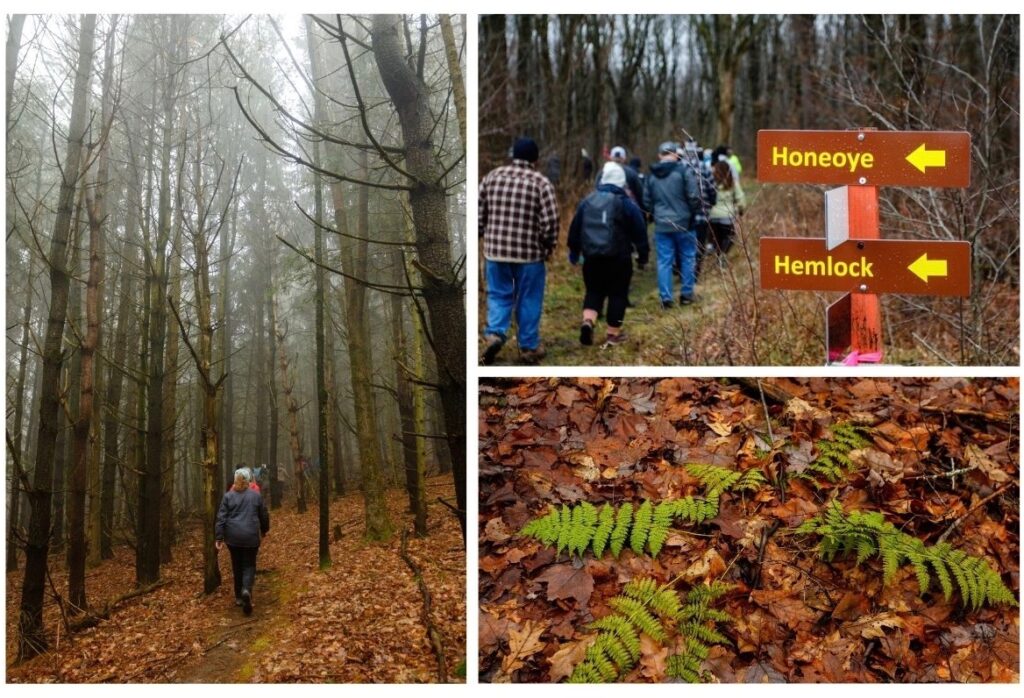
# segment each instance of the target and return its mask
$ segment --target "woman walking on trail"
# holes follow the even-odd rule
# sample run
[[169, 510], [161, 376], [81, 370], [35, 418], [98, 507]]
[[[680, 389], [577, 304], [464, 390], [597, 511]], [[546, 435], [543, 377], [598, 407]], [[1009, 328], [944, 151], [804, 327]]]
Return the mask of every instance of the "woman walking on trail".
[[648, 260], [649, 248], [643, 214], [626, 192], [627, 178], [623, 167], [614, 161], [604, 166], [599, 186], [579, 204], [568, 234], [569, 260], [574, 267], [583, 256], [583, 277], [586, 290], [583, 306], [583, 318], [580, 330], [580, 342], [584, 345], [593, 345], [594, 324], [606, 298], [608, 303], [606, 343], [610, 345], [622, 344], [627, 339], [622, 331], [632, 270], [632, 249], [637, 250], [637, 268], [642, 269]]
[[242, 606], [246, 616], [252, 613], [252, 594], [256, 570], [256, 561], [261, 539], [270, 529], [269, 514], [260, 493], [250, 487], [251, 475], [247, 468], [241, 468], [235, 471], [234, 485], [223, 497], [216, 520], [215, 533], [217, 551], [226, 545], [230, 551], [234, 580], [235, 606]]
[[712, 237], [710, 241], [721, 255], [725, 256], [732, 247], [735, 231], [735, 218], [743, 213], [746, 202], [744, 193], [738, 181], [734, 178], [733, 169], [729, 162], [723, 158], [713, 164], [713, 173], [717, 196], [716, 202], [709, 212], [709, 217]]

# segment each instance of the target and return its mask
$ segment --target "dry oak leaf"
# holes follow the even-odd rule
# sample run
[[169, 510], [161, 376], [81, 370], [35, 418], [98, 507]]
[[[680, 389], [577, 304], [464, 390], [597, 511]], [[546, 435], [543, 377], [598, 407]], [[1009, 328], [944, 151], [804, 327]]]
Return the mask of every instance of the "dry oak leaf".
[[990, 478], [993, 483], [1004, 483], [1010, 480], [1010, 476], [991, 458], [978, 446], [972, 443], [967, 445], [965, 449], [965, 456], [968, 463], [971, 467], [976, 468], [981, 471]]
[[792, 398], [786, 404], [784, 412], [784, 417], [790, 417], [793, 421], [812, 420], [829, 417], [830, 413], [815, 407], [800, 398]]
[[511, 536], [511, 533], [506, 525], [499, 516], [489, 520], [485, 526], [484, 539], [497, 543], [501, 543], [508, 540]]
[[594, 588], [594, 581], [592, 575], [584, 568], [575, 569], [571, 564], [558, 564], [549, 568], [535, 580], [547, 584], [547, 597], [550, 602], [560, 599], [574, 598], [582, 604], [586, 604], [589, 600]]
[[868, 476], [873, 482], [882, 481], [878, 484], [888, 482], [896, 482], [902, 479], [904, 472], [903, 464], [895, 460], [885, 452], [870, 448], [850, 450], [849, 455], [851, 463], [857, 468], [867, 468], [870, 472]]
[[525, 660], [543, 649], [545, 644], [539, 639], [546, 629], [546, 626], [537, 621], [526, 620], [521, 629], [513, 629], [509, 631], [509, 651], [502, 661], [501, 670], [503, 674], [508, 675], [525, 665]]
[[572, 674], [574, 667], [584, 660], [588, 648], [596, 640], [597, 634], [585, 635], [573, 642], [566, 643], [557, 651], [550, 656], [549, 660], [550, 664], [549, 677], [551, 682], [556, 683]]
[[681, 577], [688, 582], [702, 581], [719, 576], [726, 570], [726, 563], [715, 548], [709, 548], [704, 554], [701, 559], [694, 563], [682, 573]]
[[727, 436], [731, 434], [733, 426], [726, 422], [720, 414], [713, 412], [711, 418], [707, 419], [706, 422], [707, 426], [713, 431], [720, 436]]
[[668, 648], [661, 645], [645, 633], [641, 633], [640, 637], [641, 647], [640, 672], [642, 676], [649, 678], [657, 682], [663, 681], [666, 674], [667, 666]]
[[881, 638], [886, 636], [885, 628], [904, 628], [904, 621], [893, 613], [879, 613], [877, 614], [865, 616], [844, 626], [843, 630], [852, 630], [859, 633], [865, 639]]

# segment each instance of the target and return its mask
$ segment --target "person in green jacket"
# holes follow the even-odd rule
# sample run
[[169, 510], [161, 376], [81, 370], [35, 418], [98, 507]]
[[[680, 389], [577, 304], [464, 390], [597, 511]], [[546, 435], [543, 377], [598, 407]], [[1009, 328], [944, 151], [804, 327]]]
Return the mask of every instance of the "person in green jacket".
[[739, 182], [735, 180], [731, 166], [727, 160], [721, 159], [714, 163], [712, 169], [717, 195], [716, 202], [708, 214], [711, 230], [711, 242], [720, 255], [727, 254], [733, 243], [735, 232], [735, 219], [743, 214], [746, 203], [745, 196]]

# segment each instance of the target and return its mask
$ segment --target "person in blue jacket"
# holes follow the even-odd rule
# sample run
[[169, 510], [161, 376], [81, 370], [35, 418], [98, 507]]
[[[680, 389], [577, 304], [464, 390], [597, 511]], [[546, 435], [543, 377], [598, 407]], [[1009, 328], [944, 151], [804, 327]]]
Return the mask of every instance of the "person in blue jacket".
[[270, 526], [269, 514], [260, 493], [250, 487], [251, 475], [249, 469], [241, 468], [235, 471], [235, 482], [231, 489], [224, 495], [217, 515], [215, 527], [215, 545], [218, 551], [223, 549], [226, 544], [230, 552], [234, 579], [235, 604], [242, 607], [246, 615], [252, 614], [252, 595], [255, 578], [257, 556], [262, 537], [268, 533]]
[[629, 286], [632, 276], [632, 250], [636, 251], [638, 268], [643, 269], [650, 256], [643, 213], [626, 192], [627, 178], [623, 167], [615, 162], [607, 162], [601, 174], [601, 184], [579, 204], [571, 224], [568, 237], [569, 261], [574, 266], [583, 258], [583, 277], [586, 290], [583, 305], [583, 318], [580, 330], [580, 343], [586, 345], [593, 344], [594, 323], [607, 298], [607, 318], [606, 343], [613, 345], [627, 341], [622, 329], [628, 301]]
[[659, 294], [664, 309], [673, 307], [673, 265], [676, 258], [681, 257], [681, 284], [680, 303], [684, 305], [692, 303], [694, 299], [695, 271], [697, 248], [697, 240], [694, 228], [695, 214], [699, 209], [700, 201], [699, 185], [691, 169], [680, 164], [676, 145], [673, 141], [660, 144], [658, 153], [659, 161], [650, 166], [651, 175], [647, 177], [645, 183], [643, 207], [654, 219], [655, 245], [657, 256], [657, 270]]

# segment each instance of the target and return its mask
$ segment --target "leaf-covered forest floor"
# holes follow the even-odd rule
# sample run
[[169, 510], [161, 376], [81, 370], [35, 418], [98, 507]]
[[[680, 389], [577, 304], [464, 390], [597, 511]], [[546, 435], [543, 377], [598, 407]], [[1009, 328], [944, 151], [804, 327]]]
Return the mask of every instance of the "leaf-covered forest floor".
[[[736, 585], [717, 605], [735, 619], [716, 625], [729, 641], [712, 649], [703, 666], [717, 682], [1019, 682], [1019, 607], [964, 608], [957, 592], [948, 602], [934, 584], [921, 596], [912, 565], [904, 565], [885, 586], [879, 557], [859, 564], [844, 554], [826, 564], [817, 553], [817, 538], [795, 534], [794, 528], [836, 499], [844, 508], [877, 511], [900, 530], [934, 545], [944, 534], [954, 547], [986, 560], [1019, 601], [1019, 383], [1017, 379], [762, 379], [763, 401], [756, 380], [579, 378], [563, 379], [483, 380], [480, 391], [480, 679], [492, 682], [546, 682], [566, 679], [596, 637], [586, 626], [611, 612], [608, 603], [631, 578], [653, 577], [661, 584], [674, 581], [679, 592], [714, 579]], [[719, 516], [702, 524], [674, 524], [658, 558], [624, 549], [619, 557], [569, 554], [518, 533], [525, 524], [554, 506], [667, 500], [699, 492], [699, 482], [682, 466], [692, 463], [760, 470], [768, 481], [755, 492], [722, 494]], [[867, 426], [868, 446], [850, 452], [851, 468], [836, 484], [798, 478], [819, 455], [819, 445], [839, 422]], [[641, 634], [643, 653], [625, 681], [666, 681], [666, 650]]]
[[[210, 596], [202, 595], [202, 557], [200, 530], [194, 526], [175, 548], [173, 562], [162, 567], [163, 587], [116, 605], [107, 621], [67, 637], [53, 595], [48, 595], [45, 615], [52, 651], [24, 663], [14, 664], [22, 572], [7, 574], [7, 681], [12, 682], [437, 682], [438, 662], [421, 618], [423, 600], [412, 572], [401, 557], [399, 533], [387, 544], [372, 544], [362, 541], [364, 509], [360, 492], [331, 501], [331, 524], [341, 524], [343, 538], [331, 544], [332, 566], [324, 572], [318, 571], [317, 540], [318, 512], [314, 503], [304, 515], [296, 514], [293, 501], [271, 513], [271, 531], [262, 544], [258, 559], [253, 615], [247, 618], [233, 603], [230, 559], [225, 550], [219, 554], [222, 586]], [[408, 554], [420, 568], [432, 600], [431, 621], [441, 633], [449, 681], [463, 682], [465, 650], [465, 556], [458, 520], [436, 498], [453, 499], [454, 491], [450, 475], [427, 479], [429, 535], [425, 538], [408, 537]], [[135, 556], [130, 548], [118, 547], [114, 558], [87, 572], [87, 595], [94, 607], [133, 590]], [[413, 528], [404, 490], [390, 490], [387, 499], [391, 516], [397, 527]], [[63, 565], [51, 558], [53, 584], [60, 593], [67, 589]]]
[[[825, 312], [828, 305], [841, 297], [840, 293], [764, 290], [760, 287], [759, 239], [763, 236], [795, 236], [824, 237], [824, 210], [820, 188], [768, 185], [744, 181], [749, 207], [737, 224], [735, 244], [727, 255], [706, 257], [696, 288], [697, 303], [662, 310], [657, 285], [653, 227], [647, 234], [653, 252], [644, 272], [634, 269], [624, 329], [629, 338], [623, 345], [604, 345], [605, 325], [602, 317], [596, 325], [594, 346], [583, 346], [578, 342], [584, 287], [581, 266], [572, 267], [567, 260], [566, 234], [577, 204], [588, 192], [564, 194], [560, 200], [562, 229], [556, 250], [548, 264], [540, 337], [547, 353], [543, 365], [648, 365], [821, 365], [825, 360]], [[953, 298], [881, 295], [884, 328], [885, 362], [906, 365], [1015, 364], [1019, 354], [1013, 340], [1008, 355], [1002, 339], [1019, 337], [1019, 287], [1013, 282], [1002, 284], [978, 279], [974, 290], [979, 299], [991, 293], [997, 301], [977, 310], [987, 330], [986, 349], [969, 360], [962, 358], [956, 320], [972, 306]], [[508, 339], [494, 365], [516, 365], [520, 360], [514, 321]], [[482, 338], [487, 316], [486, 283], [481, 271], [478, 301], [479, 324], [478, 359], [485, 349]], [[680, 279], [673, 277], [674, 301], [678, 301]], [[887, 231], [883, 220], [883, 237], [908, 237]]]

